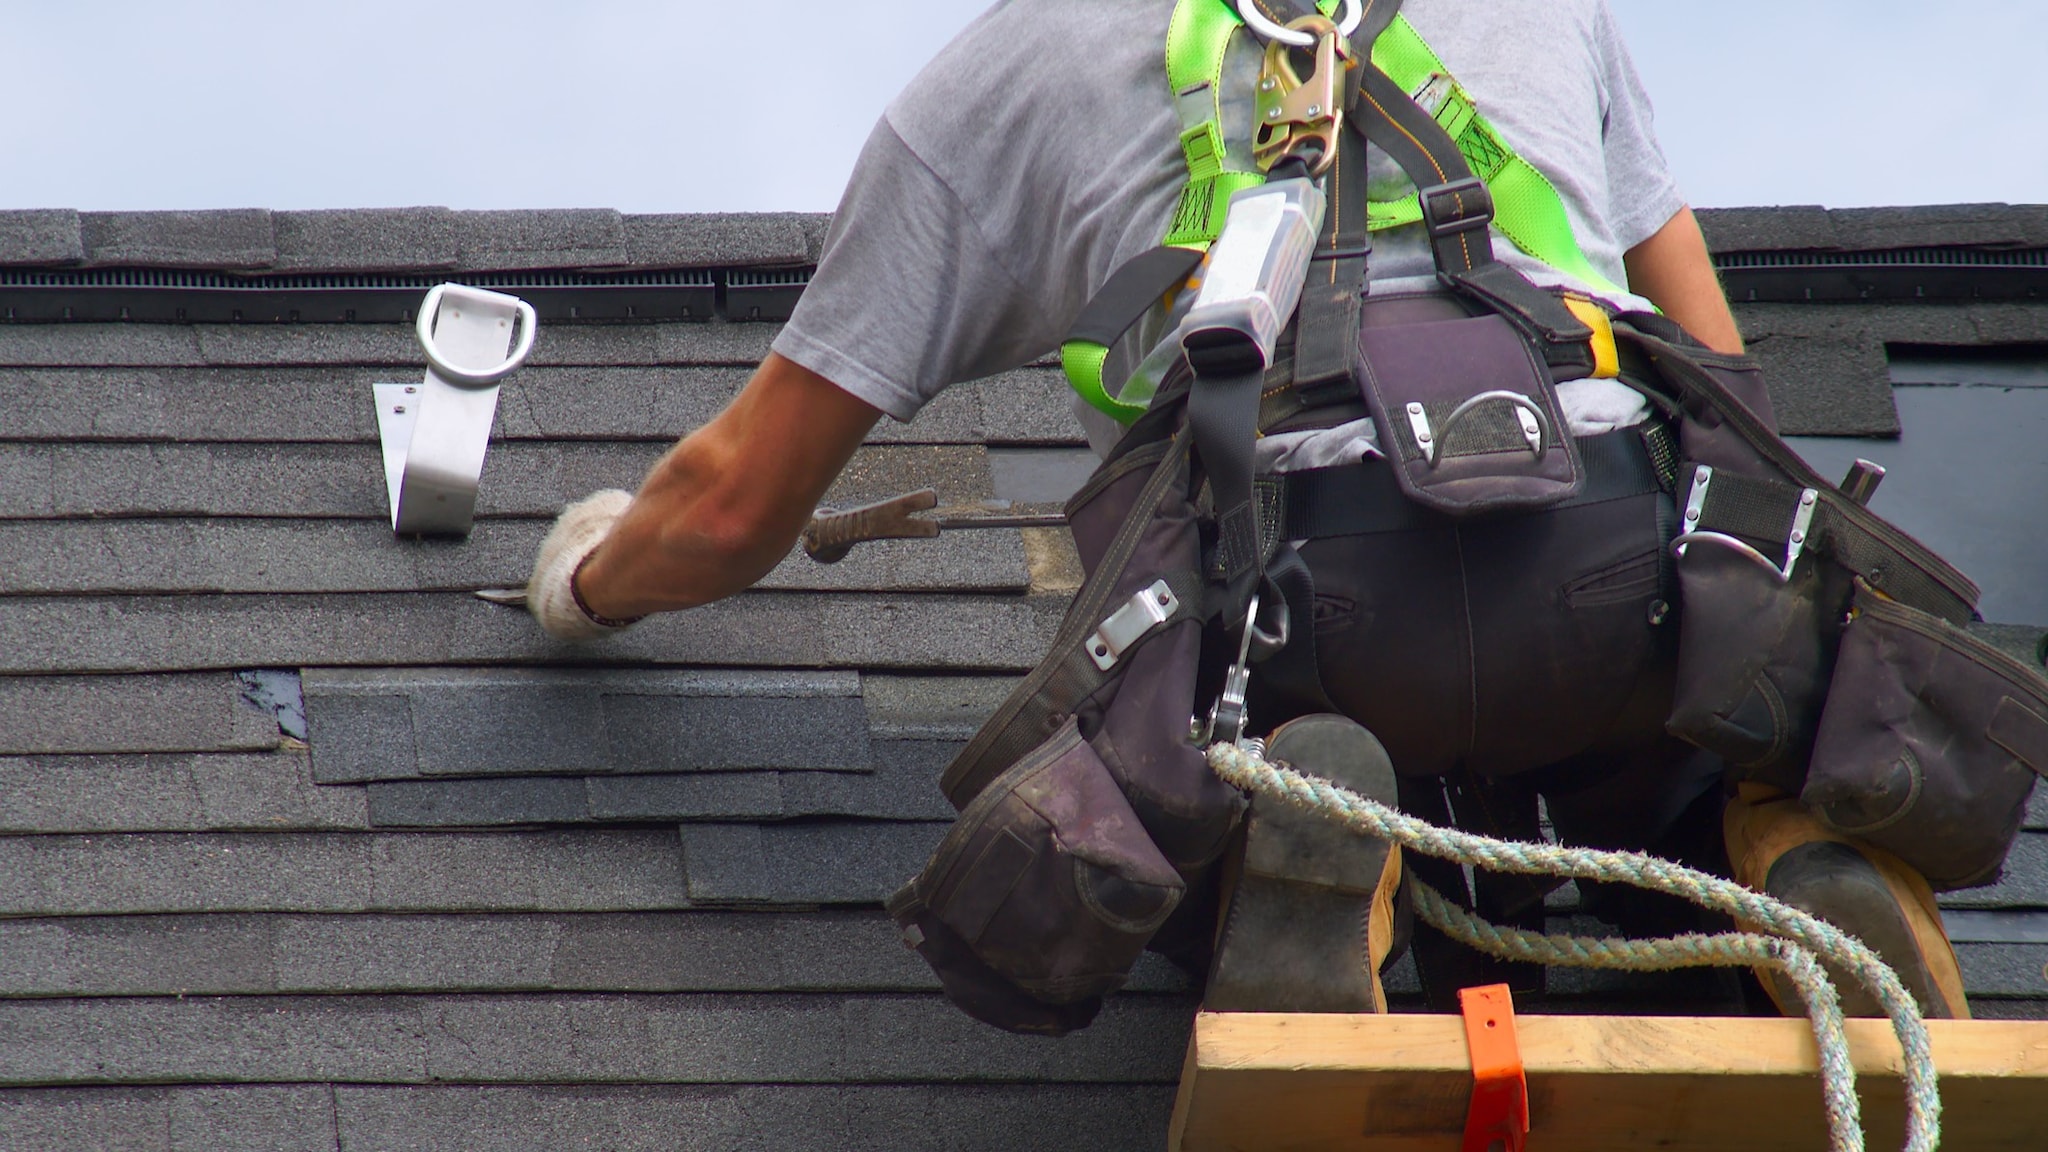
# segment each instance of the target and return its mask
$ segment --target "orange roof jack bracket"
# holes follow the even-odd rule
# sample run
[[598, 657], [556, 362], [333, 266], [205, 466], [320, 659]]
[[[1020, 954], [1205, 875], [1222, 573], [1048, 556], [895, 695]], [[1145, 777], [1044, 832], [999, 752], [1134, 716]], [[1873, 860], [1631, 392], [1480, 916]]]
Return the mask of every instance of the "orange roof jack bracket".
[[1527, 1089], [1509, 986], [1502, 984], [1460, 990], [1460, 1000], [1475, 1080], [1461, 1152], [1525, 1152], [1530, 1123]]

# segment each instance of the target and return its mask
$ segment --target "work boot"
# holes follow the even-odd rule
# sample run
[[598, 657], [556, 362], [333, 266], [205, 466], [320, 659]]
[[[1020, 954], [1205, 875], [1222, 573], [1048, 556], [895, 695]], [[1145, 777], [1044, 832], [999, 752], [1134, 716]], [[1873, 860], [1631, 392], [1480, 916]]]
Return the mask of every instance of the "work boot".
[[[1208, 1011], [1384, 1013], [1387, 1003], [1379, 972], [1394, 938], [1396, 898], [1403, 876], [1399, 846], [1359, 835], [1328, 817], [1260, 794], [1250, 804], [1242, 859], [1227, 897], [1204, 1004]], [[1396, 779], [1385, 749], [1366, 729], [1341, 715], [1319, 714], [1295, 719], [1273, 732], [1265, 756], [1390, 806], [1396, 802]]]
[[[1927, 1018], [1969, 1019], [1962, 978], [1952, 945], [1946, 937], [1931, 887], [1917, 871], [1883, 850], [1826, 829], [1795, 799], [1761, 785], [1743, 784], [1741, 793], [1729, 801], [1724, 816], [1724, 836], [1737, 881], [1822, 919], [1860, 939], [1894, 969]], [[1828, 964], [1846, 1016], [1884, 1016], [1883, 1009], [1861, 982]], [[1795, 986], [1780, 970], [1759, 968], [1757, 974], [1781, 1012], [1791, 1015], [1805, 1014]]]

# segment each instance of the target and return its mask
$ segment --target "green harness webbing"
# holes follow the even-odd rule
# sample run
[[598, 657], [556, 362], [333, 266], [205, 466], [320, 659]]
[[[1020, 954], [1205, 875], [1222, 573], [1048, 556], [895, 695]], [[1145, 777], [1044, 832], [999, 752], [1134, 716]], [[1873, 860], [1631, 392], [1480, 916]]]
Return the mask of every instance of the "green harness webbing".
[[[1617, 293], [1623, 291], [1593, 267], [1575, 237], [1560, 194], [1542, 172], [1514, 152], [1478, 111], [1469, 94], [1453, 79], [1434, 115], [1493, 196], [1495, 211], [1493, 225], [1522, 252], [1600, 292]], [[1418, 95], [1436, 76], [1450, 77], [1442, 62], [1404, 16], [1398, 16], [1373, 44], [1372, 61], [1407, 92]], [[1371, 203], [1369, 213], [1373, 232], [1422, 221], [1418, 198], [1412, 194], [1398, 201]]]
[[[1230, 40], [1242, 24], [1232, 0], [1178, 0], [1169, 25], [1165, 54], [1167, 77], [1184, 125], [1180, 140], [1188, 174], [1162, 245], [1204, 252], [1221, 231], [1230, 197], [1237, 191], [1262, 184], [1266, 176], [1244, 158], [1231, 156], [1222, 128], [1222, 79]], [[1494, 227], [1526, 254], [1602, 292], [1622, 291], [1592, 266], [1574, 235], [1562, 199], [1546, 176], [1514, 152], [1482, 116], [1464, 89], [1452, 80], [1434, 115], [1492, 194], [1495, 205]], [[1061, 347], [1062, 366], [1071, 386], [1086, 403], [1125, 424], [1136, 418], [1146, 406], [1122, 401], [1107, 392], [1101, 374], [1115, 336], [1097, 332], [1068, 339]], [[1372, 61], [1410, 94], [1419, 93], [1438, 76], [1449, 77], [1440, 59], [1403, 15], [1397, 16], [1373, 44]], [[1403, 199], [1369, 204], [1369, 231], [1379, 231], [1421, 222], [1419, 199], [1412, 194]], [[1318, 0], [1317, 8], [1329, 16], [1340, 0]], [[1179, 287], [1178, 281], [1162, 289], [1161, 296]]]

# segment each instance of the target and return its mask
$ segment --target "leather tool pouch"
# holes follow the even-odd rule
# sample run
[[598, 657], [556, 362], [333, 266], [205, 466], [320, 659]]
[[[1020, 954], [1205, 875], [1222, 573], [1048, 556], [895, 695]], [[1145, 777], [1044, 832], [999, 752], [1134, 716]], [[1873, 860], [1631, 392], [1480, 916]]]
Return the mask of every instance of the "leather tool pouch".
[[1361, 328], [1354, 376], [1381, 431], [1381, 445], [1396, 465], [1395, 474], [1405, 495], [1427, 507], [1455, 516], [1540, 508], [1566, 500], [1579, 491], [1584, 473], [1547, 367], [1521, 332], [1499, 314], [1417, 324]]
[[1102, 761], [1070, 718], [1055, 735], [993, 781], [968, 805], [923, 872], [889, 901], [889, 910], [937, 971], [948, 995], [975, 1016], [1015, 1030], [1057, 1033], [1085, 1024], [1103, 995], [1118, 988], [1152, 934], [1178, 904], [1184, 881], [1154, 845]]
[[2023, 810], [2038, 774], [2048, 773], [2048, 678], [1965, 629], [1862, 588], [1856, 591], [1854, 615], [1845, 628], [1802, 799], [1826, 825], [1890, 851], [1923, 873], [1936, 890], [1993, 883], [2020, 826]]
[[[1847, 575], [1837, 566], [1802, 559], [1811, 518], [1798, 528], [1801, 495], [1794, 495], [1789, 513], [1752, 490], [1765, 482], [1700, 466], [1680, 473], [1685, 531], [1672, 546], [1683, 607], [1673, 711], [1666, 725], [1669, 732], [1724, 757], [1734, 778], [1767, 783], [1787, 792], [1799, 791], [1833, 666], [1841, 606], [1848, 597]], [[1734, 503], [1748, 515], [1739, 525], [1733, 512], [1705, 520], [1708, 494], [1719, 497], [1715, 510]], [[1784, 490], [1768, 484], [1770, 494]]]
[[1194, 704], [1206, 600], [1195, 509], [1190, 505], [1188, 436], [1149, 443], [1110, 460], [1069, 504], [1070, 524], [1087, 576], [1044, 661], [1023, 681], [948, 769], [940, 783], [961, 815], [928, 866], [887, 904], [909, 943], [934, 967], [949, 998], [977, 1019], [1014, 1031], [1058, 1035], [1087, 1025], [1179, 901], [1222, 851], [1244, 808], [1243, 797], [1215, 776], [1187, 735]]
[[1678, 476], [1685, 531], [1674, 545], [1683, 609], [1675, 705], [1668, 726], [1672, 732], [1726, 758], [1735, 779], [1760, 781], [1798, 795], [1825, 825], [1890, 851], [1943, 890], [1993, 882], [2018, 830], [2036, 775], [2048, 769], [2048, 677], [1968, 632], [1978, 591], [1968, 579], [1918, 542], [1846, 497], [1790, 451], [1767, 424], [1769, 408], [1752, 368], [1724, 357], [1698, 356], [1654, 337], [1642, 343], [1685, 409], [1681, 441], [1690, 465]]

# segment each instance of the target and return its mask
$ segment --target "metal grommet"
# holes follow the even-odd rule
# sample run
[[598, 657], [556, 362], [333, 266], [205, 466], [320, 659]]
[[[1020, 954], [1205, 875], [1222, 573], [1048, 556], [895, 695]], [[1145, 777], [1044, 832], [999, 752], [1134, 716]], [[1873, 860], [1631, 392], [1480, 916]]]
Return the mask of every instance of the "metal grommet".
[[1650, 602], [1648, 609], [1648, 623], [1653, 627], [1660, 626], [1668, 619], [1671, 609], [1669, 603], [1661, 599], [1657, 599]]

